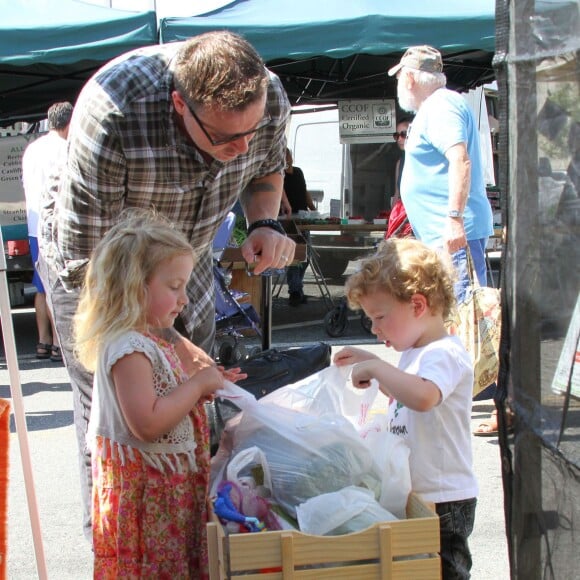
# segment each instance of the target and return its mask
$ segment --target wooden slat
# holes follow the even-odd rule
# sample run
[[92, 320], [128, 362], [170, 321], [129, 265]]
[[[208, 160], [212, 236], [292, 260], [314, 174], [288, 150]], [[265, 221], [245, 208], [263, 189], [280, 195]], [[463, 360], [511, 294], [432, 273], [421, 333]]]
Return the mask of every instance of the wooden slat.
[[[380, 563], [373, 563], [340, 567], [316, 568], [305, 570], [298, 570], [294, 572], [293, 580], [377, 580], [380, 576]], [[433, 557], [428, 559], [409, 560], [393, 563], [393, 570], [389, 580], [441, 580], [440, 557]], [[232, 576], [232, 580], [283, 580], [282, 573], [266, 573], [264, 574], [245, 574], [241, 576]]]
[[380, 570], [380, 580], [387, 580], [392, 578], [392, 560], [393, 556], [392, 549], [391, 532], [392, 530], [389, 524], [380, 524], [378, 531], [379, 531]]
[[373, 564], [366, 564], [333, 568], [323, 568], [307, 570], [301, 570], [296, 573], [295, 580], [377, 580], [380, 576], [380, 566], [377, 562]]
[[435, 555], [426, 558], [393, 562], [393, 580], [441, 580], [441, 564], [439, 555]]
[[223, 580], [219, 572], [218, 542], [218, 524], [211, 522], [206, 525], [208, 546], [208, 563], [210, 580]]
[[283, 580], [294, 580], [294, 555], [293, 536], [292, 532], [283, 532], [280, 534], [282, 549], [282, 576]]
[[282, 572], [263, 572], [259, 571], [255, 573], [243, 573], [240, 575], [232, 575], [228, 577], [232, 580], [282, 580]]

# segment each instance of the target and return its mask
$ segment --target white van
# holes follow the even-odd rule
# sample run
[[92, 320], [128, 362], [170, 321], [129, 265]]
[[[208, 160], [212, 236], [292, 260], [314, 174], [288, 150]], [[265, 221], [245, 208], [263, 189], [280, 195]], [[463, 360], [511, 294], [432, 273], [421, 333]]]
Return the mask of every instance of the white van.
[[[369, 224], [391, 209], [391, 201], [395, 188], [395, 168], [400, 152], [392, 135], [395, 131], [396, 123], [394, 101], [386, 99], [385, 106], [390, 109], [382, 135], [350, 140], [343, 138], [346, 143], [341, 144], [340, 129], [339, 111], [338, 106], [330, 105], [317, 107], [309, 106], [294, 107], [288, 133], [288, 144], [293, 154], [294, 164], [302, 169], [309, 191], [315, 191], [320, 217], [358, 218]], [[349, 261], [368, 253], [382, 238], [387, 225], [377, 226], [371, 233], [368, 226], [359, 232], [340, 230], [333, 232], [312, 232], [312, 244], [317, 249], [322, 273], [330, 278], [340, 276], [348, 265]], [[492, 89], [481, 87], [464, 95], [479, 122], [483, 157], [488, 185], [495, 185], [494, 163], [490, 128], [485, 98]], [[348, 101], [352, 105], [358, 103], [365, 108], [365, 101]]]

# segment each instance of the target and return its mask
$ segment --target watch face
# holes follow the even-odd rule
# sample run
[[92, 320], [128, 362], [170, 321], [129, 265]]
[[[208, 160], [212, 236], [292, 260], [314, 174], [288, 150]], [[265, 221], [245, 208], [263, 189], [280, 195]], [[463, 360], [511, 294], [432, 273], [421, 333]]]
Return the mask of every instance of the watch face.
[[457, 210], [450, 210], [448, 213], [449, 218], [450, 217], [457, 218], [463, 217], [463, 213]]

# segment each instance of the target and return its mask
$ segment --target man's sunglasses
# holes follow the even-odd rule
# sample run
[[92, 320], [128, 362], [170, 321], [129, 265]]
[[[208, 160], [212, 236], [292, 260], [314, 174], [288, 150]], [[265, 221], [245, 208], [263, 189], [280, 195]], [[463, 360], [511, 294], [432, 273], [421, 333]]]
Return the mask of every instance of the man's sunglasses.
[[212, 146], [220, 146], [237, 140], [243, 137], [253, 134], [269, 125], [273, 121], [270, 115], [267, 111], [263, 120], [253, 129], [249, 131], [235, 134], [230, 136], [217, 139], [214, 139], [209, 133], [202, 122], [196, 114], [191, 106], [186, 103], [187, 108]]
[[398, 132], [394, 132], [393, 135], [393, 139], [396, 141], [400, 138], [406, 139], [407, 137], [407, 131], [403, 130], [405, 131]]

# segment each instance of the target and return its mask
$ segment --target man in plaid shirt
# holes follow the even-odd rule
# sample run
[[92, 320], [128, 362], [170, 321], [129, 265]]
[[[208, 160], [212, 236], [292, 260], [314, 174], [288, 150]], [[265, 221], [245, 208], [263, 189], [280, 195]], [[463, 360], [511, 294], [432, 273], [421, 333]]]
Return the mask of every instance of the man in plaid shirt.
[[[275, 221], [280, 208], [285, 160], [285, 128], [291, 108], [279, 78], [267, 70], [254, 48], [237, 35], [226, 32], [210, 32], [184, 42], [140, 49], [115, 59], [95, 74], [84, 87], [75, 106], [70, 130], [68, 158], [59, 183], [54, 183], [43, 212], [41, 265], [73, 390], [75, 423], [79, 445], [85, 532], [90, 535], [91, 460], [85, 437], [91, 408], [92, 378], [74, 358], [71, 321], [77, 306], [79, 288], [93, 247], [127, 207], [154, 208], [181, 228], [200, 257], [188, 286], [189, 301], [178, 322], [181, 333], [206, 352], [211, 353], [215, 331], [214, 299], [211, 246], [216, 230], [239, 197], [251, 231], [241, 251], [247, 262], [256, 262], [256, 275], [271, 267], [283, 267], [293, 260], [294, 245]], [[177, 339], [194, 354], [195, 348], [183, 339]]]

